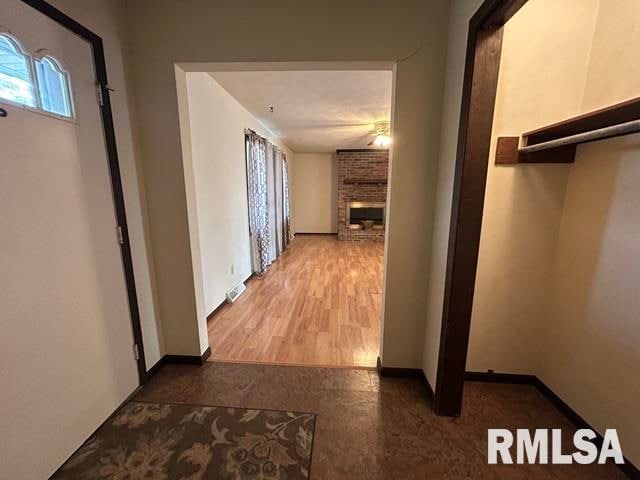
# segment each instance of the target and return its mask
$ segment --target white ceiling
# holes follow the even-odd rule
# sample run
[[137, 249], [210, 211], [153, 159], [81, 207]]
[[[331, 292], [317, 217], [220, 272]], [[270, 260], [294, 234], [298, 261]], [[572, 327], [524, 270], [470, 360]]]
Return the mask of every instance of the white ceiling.
[[[245, 71], [241, 72], [211, 72], [211, 76], [275, 135], [280, 137], [294, 152], [305, 153], [333, 152], [337, 149], [360, 148], [373, 148], [366, 145], [374, 138], [371, 134], [374, 122], [390, 120], [392, 85], [392, 73], [387, 71]], [[271, 105], [275, 113], [268, 112]]]

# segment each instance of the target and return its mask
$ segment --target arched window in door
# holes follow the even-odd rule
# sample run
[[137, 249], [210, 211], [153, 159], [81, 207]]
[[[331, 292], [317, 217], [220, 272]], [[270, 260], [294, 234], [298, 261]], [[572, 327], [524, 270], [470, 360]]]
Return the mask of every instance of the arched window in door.
[[36, 66], [37, 80], [41, 104], [41, 108], [46, 111], [63, 116], [69, 117], [73, 116], [71, 100], [69, 76], [57, 60], [50, 56], [45, 56], [35, 61]]
[[35, 59], [27, 53], [18, 40], [10, 35], [0, 32], [0, 99], [25, 107], [33, 108], [64, 117], [73, 117], [73, 107], [69, 75], [64, 69], [61, 63], [52, 56], [45, 55]]
[[37, 97], [34, 84], [31, 58], [23, 49], [20, 43], [12, 37], [6, 34], [0, 34], [0, 98], [26, 106], [31, 107], [37, 107]]

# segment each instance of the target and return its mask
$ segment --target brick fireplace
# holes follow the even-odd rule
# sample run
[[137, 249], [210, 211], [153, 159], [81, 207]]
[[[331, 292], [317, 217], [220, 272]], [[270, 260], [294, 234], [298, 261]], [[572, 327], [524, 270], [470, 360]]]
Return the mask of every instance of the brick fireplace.
[[337, 150], [338, 182], [338, 241], [384, 241], [385, 230], [388, 166], [389, 150], [359, 149], [357, 150]]

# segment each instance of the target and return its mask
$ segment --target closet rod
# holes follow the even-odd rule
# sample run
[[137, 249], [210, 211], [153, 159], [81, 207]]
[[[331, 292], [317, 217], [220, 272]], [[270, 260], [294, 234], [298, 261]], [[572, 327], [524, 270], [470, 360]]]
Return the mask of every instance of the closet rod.
[[523, 154], [527, 154], [551, 149], [563, 146], [590, 142], [640, 132], [640, 120], [634, 120], [632, 121], [581, 133], [568, 136], [548, 141], [529, 146], [522, 147], [518, 149], [518, 153]]

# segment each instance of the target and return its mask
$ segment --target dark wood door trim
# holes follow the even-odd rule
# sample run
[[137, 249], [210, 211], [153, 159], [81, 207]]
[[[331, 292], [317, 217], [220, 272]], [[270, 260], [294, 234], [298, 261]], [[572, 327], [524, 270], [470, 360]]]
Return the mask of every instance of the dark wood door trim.
[[[144, 384], [147, 378], [144, 351], [133, 265], [120, 170], [119, 166], [117, 148], [106, 65], [103, 43], [100, 37], [44, 0], [21, 0], [25, 3], [85, 40], [91, 45], [97, 84], [101, 94], [102, 103], [100, 110], [115, 210], [116, 219], [121, 231], [121, 252], [135, 347], [137, 354], [137, 369], [140, 384]], [[134, 351], [132, 345], [132, 356]]]
[[447, 260], [440, 345], [434, 404], [435, 411], [440, 415], [457, 416], [461, 411], [463, 388], [479, 247], [493, 118], [502, 44], [502, 27], [528, 0], [486, 0], [471, 19], [468, 36], [455, 171]]

